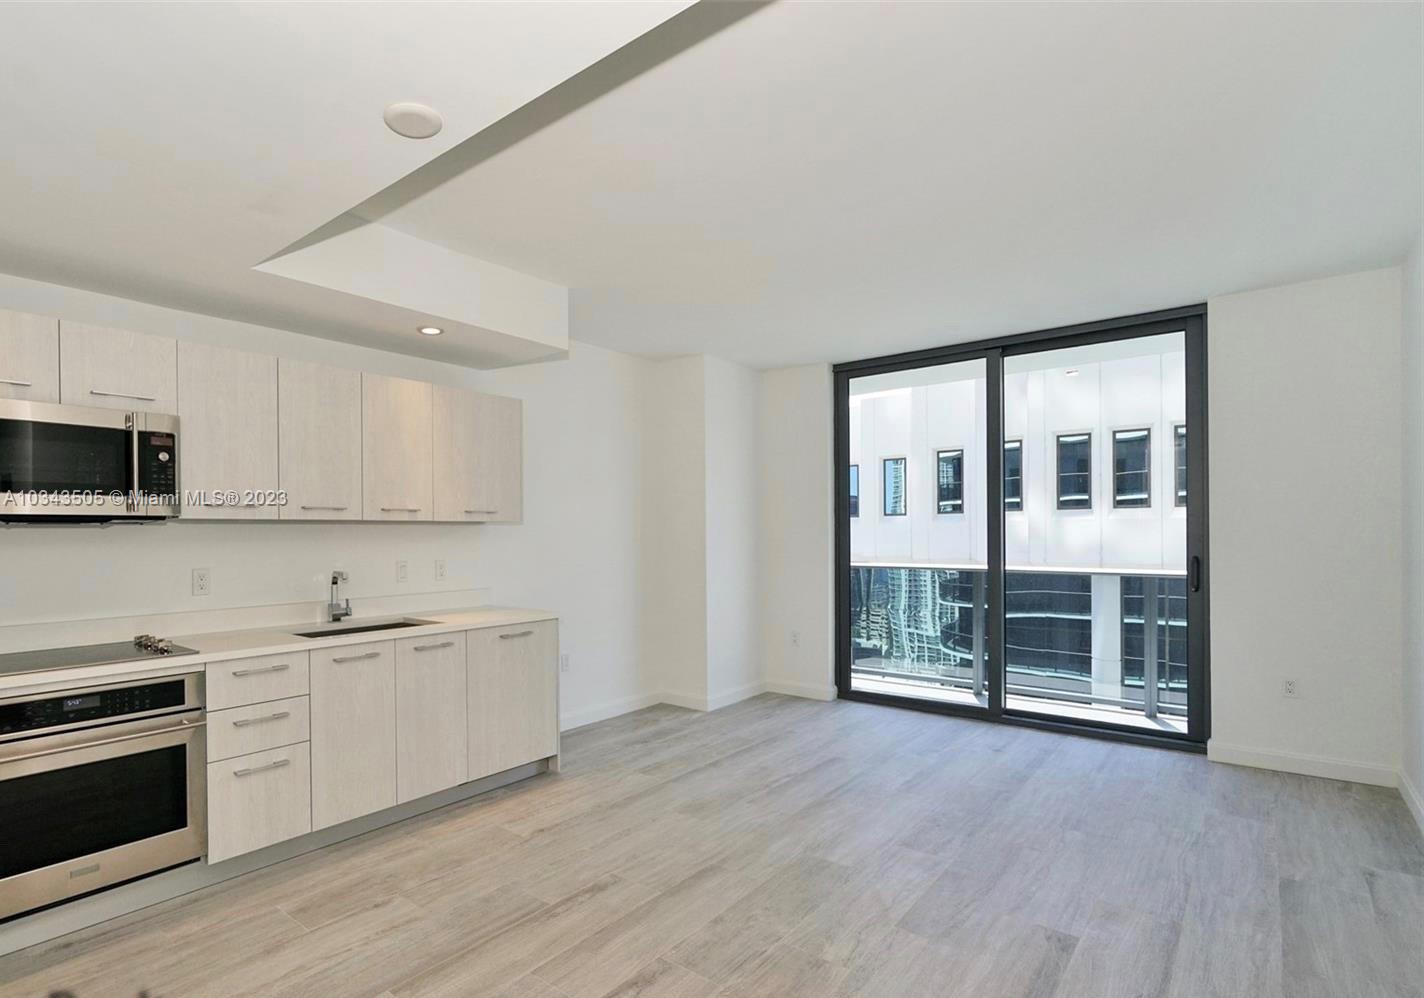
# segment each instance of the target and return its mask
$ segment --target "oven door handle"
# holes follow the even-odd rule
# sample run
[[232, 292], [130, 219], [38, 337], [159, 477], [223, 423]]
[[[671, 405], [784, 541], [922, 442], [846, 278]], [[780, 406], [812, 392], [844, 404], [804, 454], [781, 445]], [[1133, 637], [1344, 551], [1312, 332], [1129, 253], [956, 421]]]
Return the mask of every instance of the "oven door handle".
[[62, 746], [19, 755], [0, 757], [0, 763], [8, 764], [31, 759], [73, 752], [79, 750], [181, 732], [192, 731], [205, 725], [207, 721], [184, 721], [177, 725], [153, 730], [149, 730]]

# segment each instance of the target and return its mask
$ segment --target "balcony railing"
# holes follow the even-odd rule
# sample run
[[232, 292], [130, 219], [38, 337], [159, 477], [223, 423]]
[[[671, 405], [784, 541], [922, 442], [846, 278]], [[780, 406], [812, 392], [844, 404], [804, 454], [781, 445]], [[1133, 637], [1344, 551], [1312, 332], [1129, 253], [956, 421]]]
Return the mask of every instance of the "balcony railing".
[[[1006, 576], [1006, 695], [1135, 713], [1145, 719], [1183, 719], [1186, 715], [1186, 613], [1185, 572], [1153, 569], [1010, 566]], [[852, 674], [920, 690], [918, 696], [936, 688], [980, 700], [986, 695], [986, 566], [971, 564], [858, 563], [852, 565]]]

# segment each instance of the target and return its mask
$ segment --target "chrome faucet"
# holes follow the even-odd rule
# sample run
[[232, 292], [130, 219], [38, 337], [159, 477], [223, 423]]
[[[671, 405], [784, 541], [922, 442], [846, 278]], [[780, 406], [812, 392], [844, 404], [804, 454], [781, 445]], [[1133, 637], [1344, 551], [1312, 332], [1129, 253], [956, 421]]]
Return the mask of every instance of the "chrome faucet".
[[349, 597], [345, 600], [344, 605], [338, 599], [338, 588], [341, 583], [347, 581], [348, 577], [347, 573], [343, 571], [333, 571], [331, 577], [331, 585], [330, 598], [327, 609], [330, 621], [337, 622], [352, 615], [352, 611]]

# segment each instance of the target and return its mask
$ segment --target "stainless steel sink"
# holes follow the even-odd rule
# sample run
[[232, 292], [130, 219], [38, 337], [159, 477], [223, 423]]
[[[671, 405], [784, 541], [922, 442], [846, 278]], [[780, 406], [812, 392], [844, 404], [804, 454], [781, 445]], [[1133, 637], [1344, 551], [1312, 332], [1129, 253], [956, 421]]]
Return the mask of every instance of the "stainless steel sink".
[[398, 629], [434, 624], [435, 621], [411, 618], [400, 618], [402, 619], [346, 625], [338, 624], [302, 632], [291, 632], [296, 636], [306, 638], [320, 638]]

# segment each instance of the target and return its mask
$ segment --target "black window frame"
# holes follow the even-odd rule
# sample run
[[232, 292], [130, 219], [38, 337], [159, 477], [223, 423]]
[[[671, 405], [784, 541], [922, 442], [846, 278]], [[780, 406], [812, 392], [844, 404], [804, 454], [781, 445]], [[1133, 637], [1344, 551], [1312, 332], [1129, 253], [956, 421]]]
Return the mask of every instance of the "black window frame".
[[[908, 469], [907, 458], [903, 457], [890, 457], [882, 459], [882, 517], [903, 517], [908, 515]], [[888, 509], [890, 492], [888, 486], [887, 471], [892, 464], [899, 464], [901, 468], [901, 474], [902, 486], [900, 491], [901, 499], [901, 508], [899, 512], [894, 512]]]
[[[935, 515], [963, 515], [965, 511], [964, 492], [964, 448], [945, 448], [936, 450], [934, 466], [935, 470], [934, 483], [934, 507]], [[940, 491], [941, 487], [941, 462], [945, 456], [957, 457], [958, 469], [956, 484], [958, 489], [958, 499], [949, 499], [949, 503], [957, 503], [958, 509], [942, 509], [945, 502], [941, 497]]]
[[[1112, 509], [1151, 509], [1153, 504], [1152, 473], [1152, 427], [1126, 427], [1112, 430], [1111, 439]], [[1118, 472], [1118, 446], [1120, 438], [1124, 438], [1129, 434], [1142, 434], [1146, 441], [1146, 454], [1145, 467], [1142, 471]], [[1139, 501], [1132, 499], [1124, 500], [1119, 491], [1118, 483], [1120, 474], [1146, 474], [1145, 500]]]
[[[1093, 431], [1074, 431], [1055, 434], [1055, 476], [1056, 510], [1080, 512], [1093, 510]], [[1065, 472], [1071, 475], [1084, 475], [1087, 480], [1085, 499], [1086, 505], [1075, 505], [1077, 499], [1068, 499], [1069, 505], [1065, 505], [1065, 497], [1063, 481], [1065, 473], [1062, 467], [1062, 450], [1065, 439], [1076, 442], [1080, 437], [1086, 441], [1088, 466], [1086, 471]]]
[[[985, 585], [987, 705], [968, 705], [853, 688], [852, 587], [851, 520], [846, 515], [846, 482], [840, 479], [835, 490], [835, 671], [837, 696], [844, 699], [1203, 753], [1212, 733], [1211, 700], [1209, 520], [1208, 455], [1210, 447], [1207, 371], [1207, 310], [1204, 303], [1165, 310], [834, 364], [831, 409], [836, 476], [846, 474], [851, 442], [850, 386], [858, 378], [971, 360], [984, 361], [987, 421], [985, 426], [987, 510], [996, 511], [986, 517], [989, 564]], [[1145, 731], [1139, 726], [1108, 721], [1046, 716], [1017, 708], [1007, 700], [1004, 687], [1006, 563], [1001, 466], [1003, 361], [1012, 356], [1180, 332], [1185, 334], [1186, 423], [1191, 429], [1188, 476], [1191, 500], [1185, 510], [1187, 553], [1188, 732]], [[1050, 476], [1057, 473], [1051, 456], [1044, 461]]]
[[[1003, 440], [1003, 452], [1005, 456], [1003, 460], [1003, 488], [1004, 512], [1023, 512], [1024, 508], [1023, 483], [1024, 478], [1023, 441], [1022, 437]], [[1008, 487], [1009, 480], [1007, 456], [1011, 448], [1017, 451], [1018, 457], [1018, 474], [1016, 478], [1018, 485], [1018, 492], [1016, 496], [1010, 497]], [[1011, 501], [1018, 504], [1010, 507]]]
[[849, 465], [848, 478], [849, 485], [848, 500], [849, 517], [858, 518], [859, 514], [859, 463], [852, 463]]
[[1188, 442], [1187, 435], [1187, 427], [1185, 423], [1175, 423], [1173, 427], [1173, 441], [1174, 473], [1173, 484], [1175, 508], [1186, 508], [1188, 501], [1188, 476], [1189, 467], [1187, 453]]

